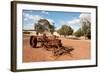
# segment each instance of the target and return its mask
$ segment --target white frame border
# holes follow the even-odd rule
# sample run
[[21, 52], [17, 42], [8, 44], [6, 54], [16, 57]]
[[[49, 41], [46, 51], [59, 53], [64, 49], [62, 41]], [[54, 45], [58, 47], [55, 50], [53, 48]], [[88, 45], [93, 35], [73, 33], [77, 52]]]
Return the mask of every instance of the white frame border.
[[[71, 7], [71, 6], [69, 7], [65, 6], [67, 7], [63, 6], [53, 6], [45, 5], [47, 6], [43, 5], [36, 5], [32, 4], [34, 5], [28, 4], [17, 4], [17, 69], [30, 69], [34, 68], [32, 69], [39, 68], [48, 68], [57, 67], [61, 67], [66, 66], [64, 67], [73, 66], [78, 66], [82, 65], [80, 66], [87, 65], [95, 65], [96, 63], [96, 43], [95, 45], [96, 41], [94, 40], [96, 40], [96, 36], [93, 34], [96, 34], [96, 9], [91, 8], [79, 7]], [[61, 62], [63, 61], [48, 62], [38, 62], [26, 63], [22, 63], [22, 11], [23, 9], [36, 10], [42, 10], [57, 11], [67, 11], [65, 12], [69, 11], [73, 12], [71, 11], [78, 12], [90, 12], [91, 14], [91, 20], [92, 22], [91, 27], [92, 31], [91, 36], [92, 34], [91, 43], [91, 60], [77, 60], [69, 61], [65, 61]], [[68, 9], [65, 9], [66, 8]]]

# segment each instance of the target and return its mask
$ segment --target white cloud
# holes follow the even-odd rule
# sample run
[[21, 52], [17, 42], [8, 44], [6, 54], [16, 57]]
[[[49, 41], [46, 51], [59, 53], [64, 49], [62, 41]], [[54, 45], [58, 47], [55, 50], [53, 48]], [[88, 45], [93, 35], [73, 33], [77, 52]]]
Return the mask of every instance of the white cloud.
[[67, 22], [63, 20], [61, 20], [60, 22], [60, 26], [61, 25], [67, 24]]
[[[28, 24], [23, 26], [23, 29], [26, 30], [31, 30], [32, 29], [33, 31], [34, 27], [34, 23], [30, 23]], [[41, 18], [37, 16], [34, 16], [33, 19], [35, 20], [39, 20]], [[52, 24], [54, 21], [51, 19], [46, 19]]]
[[37, 21], [44, 18], [42, 18], [42, 17], [38, 15], [34, 15], [32, 19], [35, 21]]
[[70, 21], [66, 21], [62, 20], [60, 22], [60, 26], [59, 26], [55, 29], [58, 30], [60, 28], [61, 28], [62, 25], [66, 25], [70, 26], [75, 30], [73, 31], [77, 30], [77, 25], [80, 24], [80, 19], [76, 18], [74, 18]]
[[66, 22], [69, 24], [73, 24], [71, 25], [76, 24], [80, 24], [80, 19], [74, 18], [73, 20]]
[[[27, 30], [30, 29], [34, 29], [34, 23], [35, 23], [39, 20], [44, 18], [38, 15], [34, 15], [26, 13], [23, 13], [24, 17], [24, 21], [28, 22], [26, 23], [28, 24], [25, 23], [23, 27], [23, 29]], [[55, 22], [51, 19], [46, 19], [52, 24]], [[31, 22], [30, 23], [30, 21], [31, 21]]]
[[66, 25], [64, 24], [68, 25], [72, 25], [79, 24], [80, 23], [80, 19], [74, 18], [73, 19], [69, 21], [65, 21], [61, 20], [60, 23], [62, 25]]
[[28, 19], [32, 19], [34, 17], [32, 15], [27, 13], [23, 13], [24, 17]]
[[[34, 29], [34, 23], [36, 23], [39, 19], [43, 18], [41, 16], [37, 15], [31, 15], [33, 16], [29, 15], [25, 15], [28, 17], [26, 18], [25, 16], [24, 20], [29, 22], [28, 23], [28, 24], [25, 23], [23, 27], [24, 30], [29, 30]], [[31, 18], [32, 22], [30, 22], [30, 20]]]
[[88, 20], [91, 22], [91, 14], [87, 13], [81, 13], [79, 17], [80, 18], [75, 18], [72, 20], [67, 22], [67, 23], [72, 25], [76, 24], [80, 24], [81, 25], [80, 23], [82, 19], [83, 21]]
[[45, 14], [49, 14], [48, 13], [47, 11], [41, 11], [41, 13]]
[[24, 21], [27, 21], [29, 19], [25, 18], [24, 17]]
[[24, 21], [28, 21], [34, 18], [33, 17], [32, 15], [27, 13], [23, 13], [24, 19]]
[[30, 20], [30, 19], [34, 21], [39, 21], [37, 20], [42, 19], [42, 17], [38, 15], [32, 15], [27, 13], [23, 13], [24, 17], [25, 22], [26, 21]]
[[74, 16], [72, 20], [68, 21], [61, 20], [60, 22], [60, 26], [59, 26], [55, 29], [58, 29], [63, 25], [65, 24], [71, 26], [74, 30], [75, 31], [80, 28], [77, 26], [81, 26], [81, 20], [82, 22], [84, 18], [84, 21], [89, 20], [91, 23], [91, 14], [87, 13], [81, 13], [78, 18], [74, 18]]
[[33, 24], [35, 23], [39, 20], [43, 18], [42, 17], [38, 15], [34, 15], [26, 13], [23, 13], [24, 17], [24, 21], [29, 22], [30, 24], [30, 20]]
[[25, 30], [33, 30], [34, 28], [34, 24], [26, 24], [28, 25], [24, 25], [23, 28]]

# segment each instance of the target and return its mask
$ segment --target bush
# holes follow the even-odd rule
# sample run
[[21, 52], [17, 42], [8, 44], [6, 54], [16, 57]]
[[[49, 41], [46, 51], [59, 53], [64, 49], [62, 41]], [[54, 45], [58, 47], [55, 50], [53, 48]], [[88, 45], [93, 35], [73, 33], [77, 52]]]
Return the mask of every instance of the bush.
[[80, 27], [74, 34], [77, 38], [78, 37], [83, 36], [83, 33]]
[[73, 31], [73, 30], [70, 26], [66, 25], [62, 25], [62, 27], [58, 30], [57, 31], [60, 35], [64, 35], [64, 36], [68, 35], [72, 35]]

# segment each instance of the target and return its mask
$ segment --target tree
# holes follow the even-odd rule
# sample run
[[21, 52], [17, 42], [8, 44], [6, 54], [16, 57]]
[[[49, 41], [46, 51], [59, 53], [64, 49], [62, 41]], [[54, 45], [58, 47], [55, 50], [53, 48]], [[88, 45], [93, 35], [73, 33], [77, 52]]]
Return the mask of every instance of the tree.
[[82, 31], [85, 37], [86, 37], [87, 33], [87, 32], [90, 28], [89, 25], [88, 27], [86, 22], [82, 22]]
[[82, 18], [81, 16], [80, 22], [82, 31], [85, 37], [89, 38], [90, 40], [91, 36], [91, 19], [90, 21], [91, 18], [89, 14], [86, 15], [86, 13]]
[[53, 33], [55, 30], [55, 29], [54, 25], [50, 25], [49, 28], [51, 30], [49, 30], [51, 33], [52, 35]]
[[49, 26], [51, 25], [49, 21], [45, 19], [41, 19], [38, 21], [38, 25], [39, 23], [45, 30], [49, 30]]
[[73, 30], [70, 26], [66, 25], [62, 25], [62, 27], [56, 31], [61, 35], [65, 35], [64, 36], [68, 35], [72, 35], [73, 31]]
[[50, 31], [52, 35], [53, 33], [55, 28], [53, 24], [52, 26], [49, 21], [46, 19], [40, 19], [40, 21], [39, 19], [37, 23], [35, 23], [35, 29], [37, 33], [38, 34], [39, 33], [43, 33], [46, 29], [49, 33]]
[[74, 35], [77, 37], [83, 36], [83, 33], [80, 27], [75, 33], [74, 31]]
[[38, 35], [40, 33], [44, 32], [45, 29], [44, 28], [41, 24], [37, 23], [35, 25], [36, 34]]

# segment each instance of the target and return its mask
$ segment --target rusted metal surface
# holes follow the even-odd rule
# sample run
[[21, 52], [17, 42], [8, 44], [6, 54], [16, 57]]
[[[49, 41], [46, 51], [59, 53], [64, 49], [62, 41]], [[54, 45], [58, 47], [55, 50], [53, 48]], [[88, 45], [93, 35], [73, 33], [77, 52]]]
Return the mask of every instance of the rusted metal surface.
[[72, 54], [71, 53], [74, 49], [71, 47], [64, 47], [62, 44], [60, 39], [56, 38], [56, 36], [48, 37], [45, 35], [41, 36], [31, 36], [30, 41], [30, 45], [34, 48], [36, 48], [38, 43], [42, 44], [38, 47], [42, 47], [49, 51], [51, 51], [52, 48], [53, 55], [56, 56], [60, 56], [65, 54], [69, 54], [72, 58]]
[[72, 58], [72, 53], [71, 53], [74, 49], [71, 47], [65, 47], [63, 46], [58, 49], [55, 49], [53, 53], [54, 53], [54, 56], [60, 56], [65, 54], [69, 54]]

